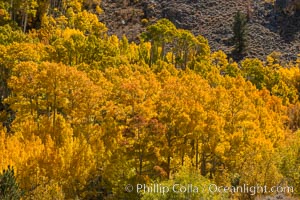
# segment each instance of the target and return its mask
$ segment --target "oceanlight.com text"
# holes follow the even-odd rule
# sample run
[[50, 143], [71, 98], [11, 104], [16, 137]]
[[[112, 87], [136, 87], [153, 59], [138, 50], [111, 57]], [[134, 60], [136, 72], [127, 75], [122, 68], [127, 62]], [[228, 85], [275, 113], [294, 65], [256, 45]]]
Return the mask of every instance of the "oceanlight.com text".
[[261, 194], [266, 193], [293, 193], [294, 191], [293, 187], [289, 186], [275, 186], [269, 187], [265, 185], [265, 186], [256, 185], [252, 186], [247, 185], [249, 184], [244, 184], [240, 186], [217, 186], [216, 184], [212, 184], [208, 186], [208, 188], [209, 192], [214, 193], [247, 193], [251, 195]]

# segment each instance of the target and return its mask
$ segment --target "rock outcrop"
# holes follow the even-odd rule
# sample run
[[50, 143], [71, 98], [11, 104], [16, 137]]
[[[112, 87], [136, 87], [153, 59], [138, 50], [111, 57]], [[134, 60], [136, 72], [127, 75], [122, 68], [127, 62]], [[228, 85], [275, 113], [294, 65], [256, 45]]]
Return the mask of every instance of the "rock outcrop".
[[[148, 24], [154, 23], [157, 19], [166, 18], [173, 22], [179, 28], [188, 29], [197, 35], [199, 34], [205, 36], [209, 41], [212, 51], [222, 50], [229, 54], [231, 53], [233, 47], [229, 39], [233, 36], [232, 29], [233, 17], [238, 10], [248, 15], [249, 19], [248, 28], [248, 50], [247, 57], [257, 57], [261, 59], [265, 59], [267, 55], [274, 51], [281, 52], [283, 59], [287, 61], [295, 60], [300, 51], [300, 11], [298, 5], [299, 0], [276, 0], [275, 6], [263, 0], [125, 0], [103, 0], [102, 4], [105, 14], [99, 18], [105, 22], [109, 29], [109, 33], [117, 34], [120, 38], [124, 34], [132, 41], [139, 41], [139, 34], [145, 30], [145, 23], [141, 23], [143, 19], [147, 19]], [[290, 9], [294, 12], [288, 15], [281, 12], [275, 11], [279, 4], [285, 10]]]

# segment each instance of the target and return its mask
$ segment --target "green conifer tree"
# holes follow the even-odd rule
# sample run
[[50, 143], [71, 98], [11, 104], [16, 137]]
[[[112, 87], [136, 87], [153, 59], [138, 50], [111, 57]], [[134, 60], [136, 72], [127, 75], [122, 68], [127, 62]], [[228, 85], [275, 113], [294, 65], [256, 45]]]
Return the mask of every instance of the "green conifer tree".
[[17, 200], [21, 199], [22, 193], [21, 189], [20, 189], [15, 177], [13, 167], [8, 166], [8, 168], [7, 170], [3, 170], [3, 172], [4, 173], [0, 174], [0, 199], [3, 200]]
[[247, 33], [247, 19], [246, 15], [238, 11], [234, 17], [233, 30], [233, 38], [232, 38], [234, 46], [234, 49], [232, 53], [234, 57], [238, 60], [242, 59], [243, 56], [246, 51], [247, 45], [247, 37], [246, 39]]

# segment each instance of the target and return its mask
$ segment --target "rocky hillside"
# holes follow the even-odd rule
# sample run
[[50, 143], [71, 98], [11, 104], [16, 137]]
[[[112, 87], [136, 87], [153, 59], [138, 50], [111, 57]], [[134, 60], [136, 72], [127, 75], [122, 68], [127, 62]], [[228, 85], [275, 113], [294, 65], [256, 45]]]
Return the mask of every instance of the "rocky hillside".
[[250, 19], [248, 25], [248, 57], [258, 57], [262, 59], [274, 51], [281, 52], [283, 60], [290, 61], [294, 60], [300, 52], [300, 11], [295, 12], [292, 16], [288, 16], [278, 11], [275, 11], [274, 6], [264, 0], [163, 0], [102, 0], [102, 6], [104, 13], [101, 17], [101, 21], [105, 22], [109, 29], [109, 32], [116, 34], [121, 37], [124, 33], [130, 40], [138, 41], [138, 37], [145, 27], [146, 20], [141, 20], [146, 18], [149, 24], [154, 22], [160, 18], [166, 18], [172, 21], [178, 28], [182, 28], [190, 30], [195, 34], [200, 34], [208, 38], [210, 44], [213, 51], [221, 49], [230, 55], [232, 48], [230, 41], [232, 35], [232, 29], [233, 17], [238, 10], [248, 15]]

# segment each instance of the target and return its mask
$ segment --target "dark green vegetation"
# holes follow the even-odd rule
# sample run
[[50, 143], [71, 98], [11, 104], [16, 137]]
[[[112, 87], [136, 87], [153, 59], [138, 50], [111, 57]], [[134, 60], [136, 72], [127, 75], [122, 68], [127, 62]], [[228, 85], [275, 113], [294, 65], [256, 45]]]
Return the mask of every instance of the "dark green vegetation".
[[14, 169], [9, 166], [7, 170], [4, 169], [2, 173], [0, 175], [0, 199], [5, 200], [17, 200], [21, 198], [22, 194], [22, 193], [16, 180], [14, 172]]
[[244, 53], [245, 54], [247, 46], [247, 17], [239, 11], [238, 11], [235, 16], [234, 18], [233, 29], [233, 37], [232, 39], [235, 47], [232, 53], [234, 57], [236, 57], [237, 60], [243, 58]]

